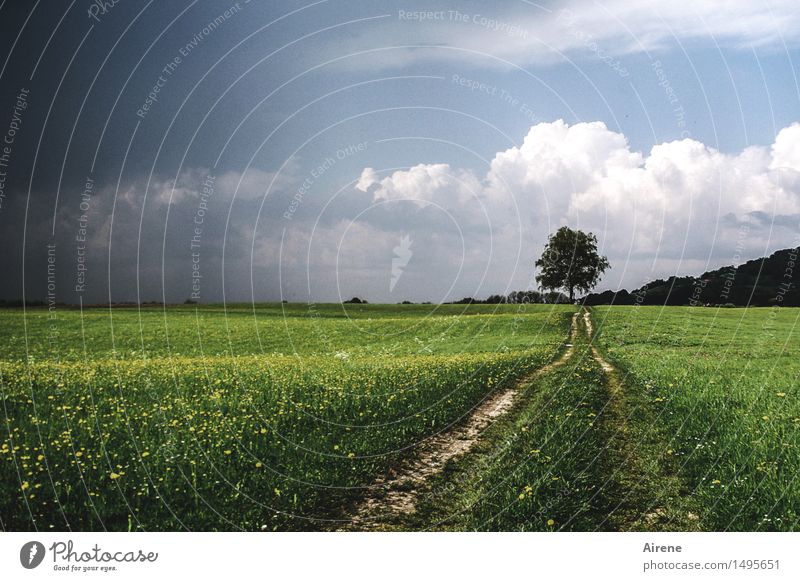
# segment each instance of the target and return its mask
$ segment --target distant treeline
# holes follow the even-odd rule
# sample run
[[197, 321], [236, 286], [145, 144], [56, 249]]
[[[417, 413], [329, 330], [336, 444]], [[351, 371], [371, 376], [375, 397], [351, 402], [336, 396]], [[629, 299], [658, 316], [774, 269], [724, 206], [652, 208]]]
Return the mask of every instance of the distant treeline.
[[[478, 299], [470, 297], [466, 297], [456, 301], [448, 302], [443, 304], [526, 304], [530, 303], [545, 304], [560, 304], [569, 302], [568, 296], [560, 292], [517, 291], [504, 295], [494, 294], [485, 299]], [[176, 306], [177, 304], [167, 304], [157, 301], [150, 301], [139, 303], [128, 301], [124, 302], [116, 302], [110, 305], [117, 308], [128, 308], [142, 306]], [[0, 308], [21, 308], [24, 302], [20, 299], [7, 300], [0, 299]], [[24, 305], [29, 308], [49, 306], [47, 302], [42, 300], [29, 300]], [[368, 300], [356, 297], [343, 301], [344, 304], [360, 304], [365, 305], [369, 304]], [[108, 304], [100, 303], [96, 304], [84, 304], [83, 309], [100, 308], [109, 308]], [[55, 306], [61, 308], [77, 308], [79, 305], [56, 302]], [[431, 301], [416, 303], [406, 300], [399, 304], [414, 304], [431, 305]], [[187, 305], [195, 305], [200, 304], [195, 300], [188, 299], [182, 304]], [[283, 303], [288, 303], [284, 299]]]
[[672, 277], [651, 282], [631, 292], [624, 290], [589, 294], [582, 300], [585, 305], [677, 305], [710, 306], [800, 306], [800, 266], [797, 262], [799, 249], [785, 249], [776, 252], [770, 256], [749, 261], [737, 267], [729, 266], [707, 272], [699, 276]]
[[569, 297], [563, 293], [559, 292], [541, 292], [540, 291], [515, 291], [505, 295], [494, 294], [483, 300], [470, 297], [465, 297], [450, 304], [531, 304], [535, 303], [540, 304], [554, 304], [569, 303]]

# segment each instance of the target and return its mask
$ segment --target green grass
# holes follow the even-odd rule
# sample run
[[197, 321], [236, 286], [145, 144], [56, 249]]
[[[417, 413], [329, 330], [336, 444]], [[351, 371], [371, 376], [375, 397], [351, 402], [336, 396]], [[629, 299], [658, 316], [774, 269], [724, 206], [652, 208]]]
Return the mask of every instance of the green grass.
[[414, 529], [548, 531], [641, 530], [798, 530], [800, 407], [798, 403], [798, 349], [795, 326], [798, 310], [756, 310], [613, 307], [592, 310], [601, 355], [616, 362], [617, 372], [604, 374], [587, 349], [585, 336], [579, 334], [574, 357], [565, 365], [538, 377], [524, 389], [516, 411], [491, 427], [482, 442], [467, 455], [451, 462], [423, 493], [418, 512], [395, 526]]
[[608, 509], [599, 493], [603, 481], [605, 429], [601, 419], [607, 397], [601, 368], [589, 355], [585, 341], [579, 336], [575, 355], [568, 363], [528, 384], [523, 390], [518, 412], [492, 427], [482, 446], [452, 464], [422, 497], [423, 501], [414, 521], [409, 522], [410, 528], [433, 528], [439, 530], [516, 531], [594, 530]]
[[549, 338], [546, 318], [522, 320], [526, 314], [563, 313], [573, 308], [559, 305], [386, 305], [291, 304], [274, 304], [215, 306], [126, 307], [86, 309], [82, 312], [74, 308], [60, 310], [52, 327], [46, 309], [32, 309], [24, 316], [22, 310], [0, 310], [0, 336], [3, 342], [3, 360], [46, 360], [77, 361], [116, 358], [127, 360], [171, 356], [178, 356], [307, 355], [344, 353], [359, 356], [438, 354], [526, 349]]
[[458, 420], [489, 391], [542, 365], [556, 353], [568, 332], [571, 306], [410, 306], [268, 305], [255, 308], [187, 307], [162, 309], [62, 310], [50, 321], [46, 310], [0, 312], [0, 325], [4, 354], [0, 364], [4, 426], [0, 443], [0, 517], [4, 529], [147, 530], [303, 530], [329, 527], [345, 503], [421, 439]]
[[[51, 321], [46, 310], [0, 310], [2, 429], [0, 433], [0, 523], [5, 530], [181, 530], [313, 530], [334, 528], [366, 486], [413, 450], [417, 443], [457, 422], [491, 391], [536, 370], [563, 350], [573, 306], [299, 305], [277, 305], [59, 310]], [[592, 357], [585, 337], [579, 335], [571, 361], [527, 382], [513, 411], [493, 424], [473, 451], [452, 461], [421, 493], [417, 512], [388, 527], [465, 530], [797, 530], [800, 495], [800, 371], [799, 310], [630, 307], [594, 307], [592, 313], [600, 353], [619, 369], [609, 377]]]
[[[636, 403], [635, 396], [619, 389], [618, 376], [609, 376], [593, 356], [585, 326], [581, 318], [574, 353], [566, 363], [533, 377], [522, 388], [516, 412], [491, 426], [482, 442], [467, 455], [450, 463], [442, 475], [426, 490], [419, 511], [403, 526], [407, 528], [432, 528], [440, 530], [533, 531], [662, 530], [664, 522], [649, 522], [643, 510], [655, 496], [670, 500], [669, 514], [675, 514], [674, 492], [679, 483], [665, 472], [665, 467], [654, 450], [660, 441], [656, 438], [640, 438], [642, 426], [649, 426], [652, 419], [640, 408], [632, 415], [629, 408]], [[631, 448], [632, 438], [637, 444], [636, 454]]]
[[800, 501], [800, 336], [800, 309], [741, 309], [630, 307], [595, 307], [592, 312], [600, 331], [599, 340], [608, 354], [623, 370], [626, 386], [637, 393], [655, 421], [642, 433], [657, 434], [663, 442], [662, 451], [686, 486], [685, 494], [700, 511], [700, 527], [709, 530], [797, 530]]

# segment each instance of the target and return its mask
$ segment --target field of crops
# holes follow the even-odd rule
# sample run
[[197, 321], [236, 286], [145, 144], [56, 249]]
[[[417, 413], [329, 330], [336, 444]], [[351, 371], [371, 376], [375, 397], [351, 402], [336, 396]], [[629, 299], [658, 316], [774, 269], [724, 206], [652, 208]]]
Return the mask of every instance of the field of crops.
[[0, 311], [2, 426], [0, 433], [0, 522], [5, 530], [182, 530], [292, 530], [334, 528], [343, 506], [398, 457], [426, 436], [456, 422], [489, 392], [549, 361], [565, 343], [573, 306], [401, 306], [277, 305], [253, 307], [189, 307], [73, 310], [60, 308], [52, 318], [46, 310]]
[[624, 372], [628, 389], [636, 391], [654, 419], [651, 429], [663, 441], [662, 454], [685, 483], [684, 494], [692, 500], [703, 528], [710, 530], [797, 530], [800, 505], [800, 309], [757, 308], [742, 309], [631, 307], [594, 307], [593, 314], [600, 331], [599, 342]]

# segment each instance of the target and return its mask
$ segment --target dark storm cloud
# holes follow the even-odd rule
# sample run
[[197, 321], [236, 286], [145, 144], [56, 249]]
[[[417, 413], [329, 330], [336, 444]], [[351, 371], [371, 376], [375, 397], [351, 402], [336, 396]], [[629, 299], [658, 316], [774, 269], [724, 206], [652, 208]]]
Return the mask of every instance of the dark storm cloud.
[[[774, 1], [771, 21], [757, 17], [751, 2], [728, 2], [726, 18], [711, 21], [721, 55], [752, 76], [765, 69], [774, 120], [753, 113], [744, 132], [731, 106], [763, 112], [766, 103], [722, 86], [687, 83], [686, 69], [712, 79], [723, 68], [700, 55], [689, 64], [671, 45], [669, 30], [700, 46], [711, 38], [691, 10], [676, 9], [652, 19], [658, 3], [588, 2], [543, 3], [407, 2], [144, 2], [81, 0], [61, 6], [5, 2], [0, 10], [0, 43], [5, 58], [0, 81], [0, 140], [0, 172], [1, 299], [44, 299], [48, 286], [48, 260], [55, 258], [56, 299], [68, 302], [222, 300], [335, 300], [356, 294], [375, 300], [442, 300], [527, 287], [533, 261], [549, 231], [565, 222], [594, 229], [617, 265], [606, 282], [631, 286], [647, 276], [699, 270], [737, 253], [761, 255], [770, 244], [789, 244], [796, 236], [799, 132], [791, 62], [774, 55], [779, 38], [794, 52], [797, 14], [792, 1]], [[643, 48], [656, 53], [694, 131], [708, 130], [687, 140], [672, 114]], [[596, 44], [640, 74], [623, 79], [599, 60], [579, 32], [595, 18]], [[422, 23], [399, 15], [424, 9], [454, 11], [470, 17]], [[722, 134], [759, 134], [762, 142], [713, 143]], [[644, 115], [623, 130], [616, 122], [641, 104]], [[451, 80], [455, 74], [495, 90], [475, 91]], [[526, 72], [488, 57], [472, 58], [477, 50], [524, 65]], [[747, 47], [771, 52], [752, 62], [742, 58]], [[580, 16], [566, 24], [555, 9], [565, 7]], [[408, 42], [431, 44], [433, 49], [391, 49]], [[348, 53], [374, 49], [369, 56]]]

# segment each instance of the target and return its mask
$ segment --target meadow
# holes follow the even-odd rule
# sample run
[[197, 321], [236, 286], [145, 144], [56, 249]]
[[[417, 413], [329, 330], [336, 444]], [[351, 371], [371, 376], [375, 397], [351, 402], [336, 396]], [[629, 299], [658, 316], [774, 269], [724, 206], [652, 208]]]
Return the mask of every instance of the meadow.
[[[343, 528], [370, 486], [417, 453], [426, 439], [465, 421], [482, 401], [514, 385], [517, 396], [511, 410], [491, 423], [474, 446], [421, 483], [414, 510], [394, 516], [372, 528], [388, 530], [766, 530], [797, 530], [800, 499], [800, 349], [797, 308], [595, 307], [585, 311], [569, 305], [335, 305], [271, 304], [252, 306], [200, 306], [59, 310], [53, 320], [45, 309], [0, 311], [2, 427], [0, 434], [0, 523], [4, 530], [332, 530]], [[570, 338], [570, 321], [577, 310], [581, 315]]]
[[[728, 309], [679, 307], [595, 307], [592, 312], [599, 331], [599, 344], [624, 373], [625, 384], [653, 420], [651, 425], [639, 427], [642, 440], [654, 436], [662, 442], [659, 456], [683, 480], [683, 494], [694, 506], [702, 529], [722, 531], [797, 530], [800, 501], [800, 310], [783, 308]], [[690, 528], [693, 523], [685, 522], [679, 525]]]
[[343, 507], [388, 466], [427, 435], [446, 429], [492, 391], [550, 361], [566, 341], [573, 306], [405, 305], [272, 305], [237, 307], [207, 306], [58, 310], [53, 320], [45, 309], [0, 311], [3, 354], [0, 364], [4, 424], [0, 441], [0, 517], [5, 530], [297, 530], [335, 528]]

